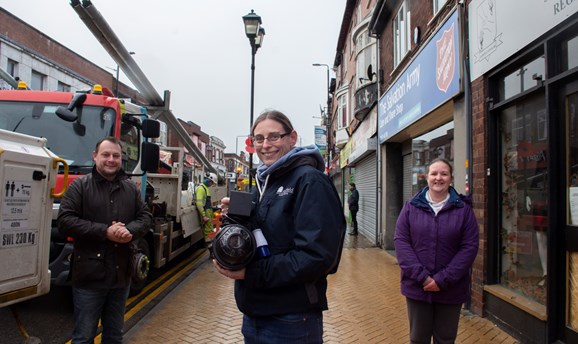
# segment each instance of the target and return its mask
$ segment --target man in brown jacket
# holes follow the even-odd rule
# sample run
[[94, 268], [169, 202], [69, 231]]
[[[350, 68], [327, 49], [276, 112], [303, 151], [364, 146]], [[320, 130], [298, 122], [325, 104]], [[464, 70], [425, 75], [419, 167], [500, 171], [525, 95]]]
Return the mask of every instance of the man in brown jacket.
[[100, 318], [103, 326], [102, 343], [122, 343], [125, 305], [129, 290], [131, 275], [130, 263], [131, 257], [130, 243], [142, 237], [151, 226], [152, 216], [144, 203], [136, 186], [121, 169], [122, 151], [120, 142], [115, 137], [106, 137], [97, 143], [93, 156], [95, 164], [91, 173], [73, 181], [62, 198], [58, 216], [58, 227], [61, 234], [74, 238], [74, 251], [71, 269], [73, 289], [74, 317], [74, 328], [72, 336], [72, 343], [93, 343]]

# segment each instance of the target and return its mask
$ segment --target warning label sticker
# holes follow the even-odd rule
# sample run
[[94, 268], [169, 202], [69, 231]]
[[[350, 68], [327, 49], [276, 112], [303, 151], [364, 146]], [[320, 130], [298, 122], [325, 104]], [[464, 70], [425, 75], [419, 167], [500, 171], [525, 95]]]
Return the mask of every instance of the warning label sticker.
[[30, 217], [32, 184], [27, 181], [8, 180], [4, 185], [2, 208], [2, 214], [0, 242], [0, 248], [14, 247], [19, 246], [35, 245], [37, 240], [37, 228], [30, 228]]

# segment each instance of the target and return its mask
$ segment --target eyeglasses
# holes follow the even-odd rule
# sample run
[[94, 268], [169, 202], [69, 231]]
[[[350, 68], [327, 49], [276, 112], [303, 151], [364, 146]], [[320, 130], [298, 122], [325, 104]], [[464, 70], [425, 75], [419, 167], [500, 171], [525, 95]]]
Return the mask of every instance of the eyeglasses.
[[262, 135], [256, 135], [252, 137], [252, 140], [254, 144], [263, 144], [265, 140], [269, 141], [270, 143], [275, 142], [276, 142], [280, 139], [290, 134], [290, 132], [288, 133], [282, 133], [284, 134], [276, 133], [270, 133], [269, 136], [265, 137]]

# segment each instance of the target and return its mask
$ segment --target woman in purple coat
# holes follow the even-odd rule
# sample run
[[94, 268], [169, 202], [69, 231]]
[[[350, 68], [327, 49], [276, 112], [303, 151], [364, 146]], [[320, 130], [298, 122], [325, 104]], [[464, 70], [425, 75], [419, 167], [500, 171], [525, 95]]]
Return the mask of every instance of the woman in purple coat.
[[429, 165], [427, 171], [427, 186], [404, 205], [397, 221], [394, 239], [397, 259], [401, 269], [401, 292], [406, 297], [410, 331], [410, 343], [431, 343], [432, 336], [435, 344], [455, 343], [461, 307], [469, 298], [470, 280], [470, 270], [478, 252], [479, 238], [478, 225], [472, 209], [470, 198], [460, 195], [451, 185], [453, 168], [446, 159], [435, 159]]

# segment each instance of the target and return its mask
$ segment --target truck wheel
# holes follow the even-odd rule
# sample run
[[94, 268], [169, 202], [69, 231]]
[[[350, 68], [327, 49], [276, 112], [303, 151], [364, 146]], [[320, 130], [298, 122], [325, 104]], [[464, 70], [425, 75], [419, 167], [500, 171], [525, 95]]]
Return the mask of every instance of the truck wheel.
[[136, 262], [138, 268], [137, 270], [140, 275], [139, 278], [133, 278], [130, 289], [129, 295], [132, 296], [139, 294], [143, 290], [146, 285], [148, 281], [148, 276], [151, 258], [148, 244], [146, 240], [142, 239], [138, 241], [138, 251], [140, 254]]

